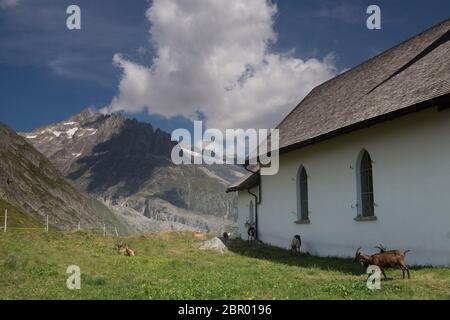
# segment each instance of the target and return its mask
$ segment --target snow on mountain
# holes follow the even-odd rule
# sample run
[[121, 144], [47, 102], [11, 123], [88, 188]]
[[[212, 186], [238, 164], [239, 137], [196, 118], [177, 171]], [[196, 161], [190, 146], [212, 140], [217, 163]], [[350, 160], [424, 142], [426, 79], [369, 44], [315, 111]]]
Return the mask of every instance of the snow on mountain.
[[[227, 184], [236, 180], [241, 173], [239, 168], [232, 166], [174, 165], [171, 160], [171, 152], [176, 143], [170, 140], [170, 135], [159, 129], [154, 129], [150, 124], [128, 119], [120, 115], [104, 115], [87, 108], [69, 119], [21, 134], [50, 160], [65, 176], [72, 180], [78, 188], [100, 199], [112, 209], [119, 211], [130, 219], [134, 219], [138, 216], [159, 221], [162, 230], [171, 225], [179, 230], [183, 224], [187, 228], [194, 228], [220, 231], [226, 225], [233, 224], [236, 217], [236, 197], [225, 193]], [[201, 157], [200, 153], [182, 147], [184, 157]], [[153, 231], [156, 223], [151, 223]]]

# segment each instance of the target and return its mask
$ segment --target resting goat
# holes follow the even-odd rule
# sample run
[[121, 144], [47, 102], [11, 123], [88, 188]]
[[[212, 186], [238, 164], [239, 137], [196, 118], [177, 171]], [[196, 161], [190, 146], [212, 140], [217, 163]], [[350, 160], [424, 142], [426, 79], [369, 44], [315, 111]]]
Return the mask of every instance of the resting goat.
[[300, 235], [295, 235], [292, 240], [291, 243], [291, 252], [292, 254], [296, 253], [300, 253], [301, 243], [301, 239]]
[[136, 251], [129, 248], [127, 244], [119, 244], [118, 243], [117, 248], [119, 252], [120, 253], [126, 256], [130, 256], [128, 257], [134, 256], [136, 255]]
[[375, 265], [379, 267], [383, 275], [386, 280], [388, 279], [384, 270], [386, 268], [395, 267], [399, 267], [402, 271], [404, 280], [406, 271], [408, 275], [408, 279], [410, 279], [410, 272], [405, 262], [406, 253], [411, 250], [401, 251], [397, 250], [383, 251], [370, 256], [360, 252], [361, 247], [356, 250], [355, 261], [367, 267], [370, 265]]

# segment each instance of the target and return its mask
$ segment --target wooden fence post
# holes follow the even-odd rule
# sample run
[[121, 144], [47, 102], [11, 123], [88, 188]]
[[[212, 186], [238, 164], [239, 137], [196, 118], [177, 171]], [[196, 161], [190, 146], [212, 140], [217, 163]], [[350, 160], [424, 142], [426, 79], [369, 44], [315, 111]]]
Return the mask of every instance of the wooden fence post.
[[9, 210], [5, 209], [4, 225], [4, 233], [8, 232], [7, 231], [7, 215], [8, 211]]
[[50, 216], [46, 215], [46, 228], [45, 229], [47, 233], [49, 230], [49, 217]]
[[119, 236], [119, 234], [116, 226], [113, 228], [115, 228], [115, 232], [117, 237]]
[[81, 229], [81, 222], [79, 219], [78, 226], [78, 231], [82, 230]]
[[106, 236], [106, 224], [104, 224], [103, 229], [103, 235]]

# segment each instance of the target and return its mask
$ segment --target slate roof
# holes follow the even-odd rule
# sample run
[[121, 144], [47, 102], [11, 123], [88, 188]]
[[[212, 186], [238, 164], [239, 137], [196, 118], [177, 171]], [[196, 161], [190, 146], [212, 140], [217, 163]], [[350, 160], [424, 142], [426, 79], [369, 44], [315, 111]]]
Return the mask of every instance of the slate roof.
[[244, 177], [234, 184], [228, 187], [226, 193], [231, 192], [248, 189], [258, 185], [258, 175], [253, 173], [249, 173], [244, 176]]
[[[313, 89], [277, 127], [280, 134], [280, 153], [286, 152], [342, 134], [429, 107], [443, 104], [450, 105], [450, 18], [439, 24], [392, 48], [320, 85]], [[255, 178], [248, 174], [241, 182], [230, 187], [227, 191], [235, 191], [247, 188], [249, 184], [255, 183]]]
[[346, 127], [351, 131], [357, 128], [356, 124], [367, 124], [377, 119], [381, 121], [388, 119], [388, 115], [405, 114], [407, 109], [422, 103], [448, 95], [450, 90], [450, 18], [443, 22], [348, 71], [314, 88], [303, 100], [277, 127], [280, 131], [280, 151], [288, 151], [310, 143], [319, 141], [321, 137], [328, 138], [334, 133], [339, 133]]

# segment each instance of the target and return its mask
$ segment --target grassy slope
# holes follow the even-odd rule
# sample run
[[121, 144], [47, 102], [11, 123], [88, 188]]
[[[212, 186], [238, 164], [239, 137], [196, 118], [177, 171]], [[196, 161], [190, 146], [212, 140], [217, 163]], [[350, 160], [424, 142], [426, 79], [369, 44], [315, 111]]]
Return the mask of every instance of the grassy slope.
[[8, 221], [7, 226], [10, 228], [15, 228], [19, 227], [21, 228], [25, 226], [29, 228], [41, 228], [43, 231], [45, 225], [44, 221], [39, 221], [34, 218], [30, 215], [24, 212], [19, 208], [7, 202], [0, 198], [0, 223], [1, 231], [3, 232], [5, 209], [9, 210], [8, 211]]
[[[363, 269], [348, 259], [320, 258], [305, 255], [293, 257], [286, 251], [271, 247], [234, 241], [232, 250], [224, 254], [197, 250], [202, 240], [191, 233], [179, 234], [175, 233], [143, 236], [122, 239], [96, 236], [84, 233], [65, 234], [54, 232], [48, 234], [36, 232], [11, 232], [0, 236], [0, 299], [15, 299], [19, 298], [40, 299], [239, 299], [389, 299], [450, 299], [450, 269], [425, 268], [412, 270], [412, 280], [402, 280], [400, 270], [387, 271], [394, 280], [382, 281], [382, 289], [372, 292], [365, 287], [366, 276]], [[72, 264], [80, 265], [82, 275], [82, 290], [72, 291], [65, 288], [67, 266]], [[130, 258], [118, 255], [113, 248], [117, 241], [125, 241], [138, 251], [138, 257]]]
[[[100, 230], [105, 222], [109, 233], [117, 227], [119, 234], [129, 234], [131, 230], [121, 218], [115, 215], [103, 204], [97, 200], [79, 193], [72, 184], [65, 180], [60, 173], [48, 160], [23, 138], [15, 133], [12, 129], [0, 123], [0, 176], [4, 179], [9, 176], [15, 182], [9, 187], [4, 184], [0, 185], [0, 198], [6, 199], [11, 203], [16, 204], [15, 209], [22, 212], [21, 217], [23, 221], [16, 226], [23, 227], [33, 227], [37, 224], [43, 228], [43, 221], [35, 222], [42, 219], [37, 211], [46, 212], [49, 216], [49, 225], [60, 228], [76, 228], [79, 216], [84, 223], [84, 227], [95, 227]], [[3, 206], [4, 201], [0, 199], [0, 216], [3, 216]], [[29, 217], [25, 214], [23, 212], [27, 212]], [[23, 210], [17, 209], [20, 206]]]

